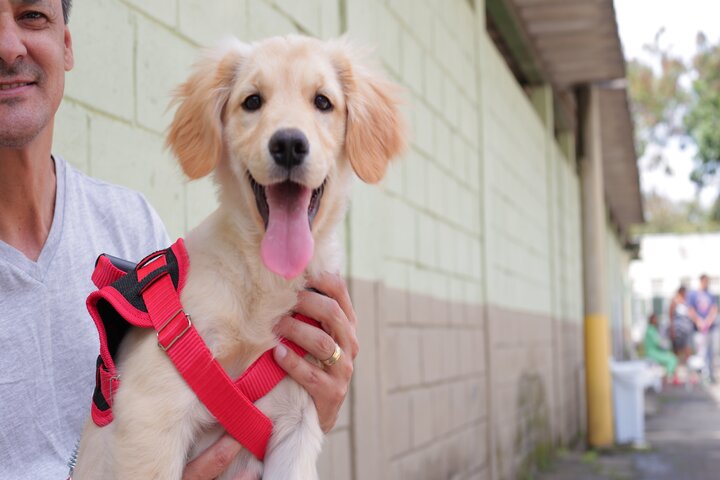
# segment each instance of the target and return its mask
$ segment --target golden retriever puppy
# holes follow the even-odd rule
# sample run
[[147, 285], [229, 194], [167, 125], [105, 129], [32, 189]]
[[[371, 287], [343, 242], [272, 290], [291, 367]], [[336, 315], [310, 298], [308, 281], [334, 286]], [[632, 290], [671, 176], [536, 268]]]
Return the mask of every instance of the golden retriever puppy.
[[[278, 343], [272, 326], [293, 308], [306, 275], [339, 270], [340, 248], [334, 234], [346, 208], [352, 170], [365, 182], [376, 183], [384, 176], [388, 162], [405, 148], [405, 132], [393, 85], [364, 66], [345, 40], [324, 41], [298, 36], [289, 36], [248, 44], [234, 40], [204, 56], [174, 97], [178, 107], [166, 141], [190, 180], [212, 174], [219, 190], [219, 208], [187, 235], [186, 244], [191, 266], [180, 300], [200, 335], [231, 378], [237, 378], [255, 359]], [[132, 329], [121, 345], [115, 362], [123, 382], [114, 397], [114, 421], [101, 429], [89, 420], [82, 437], [74, 480], [180, 479], [186, 463], [218, 439], [224, 431], [194, 394], [158, 345], [153, 329]], [[219, 479], [311, 480], [317, 478], [316, 463], [323, 437], [312, 398], [287, 376], [255, 405], [273, 421], [273, 430], [263, 463], [245, 450]]]

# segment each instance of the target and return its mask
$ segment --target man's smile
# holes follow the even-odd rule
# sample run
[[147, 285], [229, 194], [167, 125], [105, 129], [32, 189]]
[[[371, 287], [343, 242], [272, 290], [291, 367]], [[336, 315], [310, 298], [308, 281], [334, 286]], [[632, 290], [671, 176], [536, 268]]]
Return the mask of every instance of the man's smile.
[[0, 83], [0, 91], [6, 90], [17, 89], [21, 87], [32, 85], [35, 82], [17, 82], [13, 83]]

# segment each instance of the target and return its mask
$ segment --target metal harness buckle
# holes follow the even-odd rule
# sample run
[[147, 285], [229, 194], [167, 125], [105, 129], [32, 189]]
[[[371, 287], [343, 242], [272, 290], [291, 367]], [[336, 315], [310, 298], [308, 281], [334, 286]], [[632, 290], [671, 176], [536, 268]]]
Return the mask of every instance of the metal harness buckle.
[[[160, 327], [157, 331], [157, 342], [159, 347], [165, 352], [173, 346], [192, 326], [191, 320], [190, 316], [185, 314], [182, 308], [180, 308], [167, 319]], [[178, 334], [173, 339], [166, 347], [161, 342], [159, 337], [161, 333], [181, 312], [186, 319], [187, 324], [183, 330]]]

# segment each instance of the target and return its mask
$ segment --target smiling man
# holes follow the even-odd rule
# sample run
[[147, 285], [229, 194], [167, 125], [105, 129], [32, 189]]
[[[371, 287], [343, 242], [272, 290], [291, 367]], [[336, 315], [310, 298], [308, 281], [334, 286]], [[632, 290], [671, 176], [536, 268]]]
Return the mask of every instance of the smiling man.
[[[96, 255], [105, 252], [135, 260], [170, 243], [158, 216], [139, 193], [89, 178], [51, 152], [54, 118], [63, 96], [65, 73], [74, 66], [72, 39], [67, 23], [72, 0], [0, 0], [0, 479], [61, 479], [89, 409], [94, 383], [94, 366], [99, 340], [85, 309], [85, 298], [92, 289], [90, 278]], [[313, 286], [331, 298], [313, 293], [302, 295], [296, 308], [299, 313], [313, 312], [330, 334], [318, 329], [295, 328], [286, 321], [279, 326], [280, 333], [312, 352], [312, 346], [344, 335], [353, 338], [354, 349], [345, 361], [351, 362], [356, 354], [355, 317], [344, 282], [336, 276], [326, 275], [311, 281]], [[297, 357], [293, 352], [284, 351], [275, 358], [313, 397], [325, 432], [333, 427], [349, 385], [351, 368], [325, 371]], [[201, 480], [217, 477], [241, 447], [227, 436], [187, 467], [184, 478]]]

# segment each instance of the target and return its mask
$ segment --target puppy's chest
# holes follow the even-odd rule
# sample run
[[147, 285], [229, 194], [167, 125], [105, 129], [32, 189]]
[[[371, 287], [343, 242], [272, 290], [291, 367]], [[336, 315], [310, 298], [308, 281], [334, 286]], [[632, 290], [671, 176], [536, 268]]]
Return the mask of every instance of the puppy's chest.
[[206, 344], [216, 358], [229, 370], [242, 372], [253, 361], [264, 352], [275, 345], [277, 339], [272, 329], [281, 316], [288, 313], [295, 305], [297, 292], [290, 289], [278, 289], [272, 294], [255, 290], [250, 292], [238, 287], [218, 284], [212, 292], [203, 292], [196, 288], [190, 277], [181, 297], [183, 307]]

